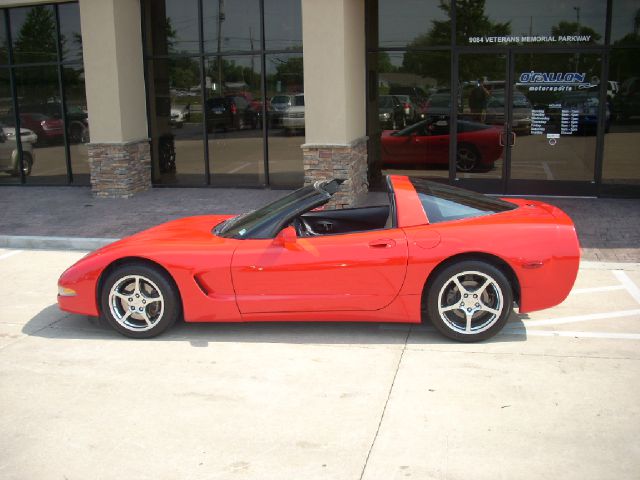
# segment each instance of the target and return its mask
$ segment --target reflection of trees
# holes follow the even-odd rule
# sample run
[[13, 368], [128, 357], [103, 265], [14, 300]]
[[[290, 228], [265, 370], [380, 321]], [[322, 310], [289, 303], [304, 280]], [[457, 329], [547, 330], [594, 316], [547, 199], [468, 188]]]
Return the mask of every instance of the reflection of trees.
[[552, 35], [559, 36], [581, 35], [583, 36], [590, 35], [591, 37], [589, 42], [581, 42], [581, 44], [588, 43], [593, 44], [600, 40], [601, 36], [593, 29], [587, 26], [579, 24], [578, 22], [560, 21], [557, 25], [552, 27], [551, 30]]
[[[492, 22], [485, 13], [485, 0], [458, 0], [457, 5], [456, 16], [458, 43], [467, 43], [469, 37], [489, 35], [494, 36], [507, 35], [511, 33], [510, 22]], [[448, 83], [450, 76], [450, 66], [448, 62], [443, 61], [444, 57], [437, 54], [412, 51], [406, 51], [403, 62], [403, 70], [410, 72], [437, 79], [440, 83]], [[497, 56], [493, 59], [485, 58], [486, 56], [471, 56], [461, 63], [459, 73], [461, 81], [485, 77], [489, 79], [502, 79], [504, 75], [504, 61]], [[417, 37], [407, 46], [411, 49], [449, 44], [451, 33], [451, 6], [449, 1], [441, 0], [439, 8], [444, 11], [448, 19], [440, 21], [433, 19], [431, 29], [426, 33]]]
[[633, 77], [640, 77], [640, 55], [638, 47], [640, 46], [640, 9], [638, 9], [634, 17], [634, 30], [613, 43], [613, 47], [633, 47], [631, 48], [615, 48], [611, 50], [610, 72], [609, 79], [621, 82]]
[[[221, 62], [217, 60], [211, 62], [207, 70], [207, 76], [216, 79], [221, 78], [224, 86], [225, 83], [242, 83], [248, 86], [248, 90], [257, 91], [260, 89], [260, 74], [249, 67], [236, 64], [234, 60], [222, 58]], [[219, 76], [218, 68], [221, 67], [221, 71]]]
[[[32, 63], [46, 61], [55, 61], [57, 56], [56, 33], [55, 20], [52, 8], [45, 6], [31, 7], [15, 40], [14, 49], [15, 58], [22, 62]], [[28, 102], [33, 103], [40, 102], [45, 103], [50, 98], [59, 94], [57, 74], [57, 69], [53, 67], [33, 67], [16, 69], [16, 76], [20, 91], [20, 95], [26, 97]]]
[[280, 82], [286, 91], [302, 91], [304, 82], [303, 73], [303, 59], [300, 55], [296, 57], [290, 57], [285, 61], [277, 59], [281, 62], [276, 67], [276, 73], [273, 77], [274, 82]]

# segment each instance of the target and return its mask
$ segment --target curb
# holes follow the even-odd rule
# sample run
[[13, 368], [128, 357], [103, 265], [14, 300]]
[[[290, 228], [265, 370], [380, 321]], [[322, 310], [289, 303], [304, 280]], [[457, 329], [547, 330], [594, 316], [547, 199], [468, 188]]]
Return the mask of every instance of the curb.
[[97, 238], [75, 237], [39, 236], [22, 236], [0, 235], [0, 248], [29, 249], [58, 250], [94, 250], [118, 240], [118, 238]]

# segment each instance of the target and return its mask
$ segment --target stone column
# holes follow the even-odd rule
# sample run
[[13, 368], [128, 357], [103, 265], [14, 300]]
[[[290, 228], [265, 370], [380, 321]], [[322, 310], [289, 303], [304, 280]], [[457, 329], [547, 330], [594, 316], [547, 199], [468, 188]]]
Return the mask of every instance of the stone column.
[[151, 187], [151, 166], [147, 123], [141, 29], [140, 0], [80, 0], [80, 6], [86, 93], [91, 142], [88, 146], [92, 191], [98, 197], [128, 197], [138, 192], [146, 190]]
[[302, 0], [302, 10], [304, 57], [305, 121], [306, 142], [302, 147], [306, 183], [333, 177], [346, 180], [332, 200], [332, 205], [340, 208], [354, 204], [368, 191], [365, 92], [365, 45], [364, 0]]

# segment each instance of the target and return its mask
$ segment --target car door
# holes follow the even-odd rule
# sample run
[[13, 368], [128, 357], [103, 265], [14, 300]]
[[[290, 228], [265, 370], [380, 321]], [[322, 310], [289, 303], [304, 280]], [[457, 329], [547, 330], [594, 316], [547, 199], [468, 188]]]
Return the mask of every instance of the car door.
[[422, 165], [426, 161], [427, 151], [427, 138], [424, 124], [418, 124], [405, 130], [402, 135], [395, 135], [390, 132], [384, 132], [381, 138], [382, 150], [383, 158], [385, 166], [392, 166], [402, 164], [409, 165]]
[[361, 310], [378, 310], [392, 302], [402, 287], [407, 267], [407, 243], [404, 232], [400, 229], [386, 229], [345, 234], [300, 237], [292, 244], [282, 245], [272, 239], [256, 240], [244, 240], [237, 248], [232, 258], [231, 271], [238, 307], [242, 313], [295, 312]]
[[8, 140], [3, 131], [2, 125], [0, 125], [0, 170], [6, 170], [12, 168], [12, 153], [14, 148], [16, 148], [16, 143]]

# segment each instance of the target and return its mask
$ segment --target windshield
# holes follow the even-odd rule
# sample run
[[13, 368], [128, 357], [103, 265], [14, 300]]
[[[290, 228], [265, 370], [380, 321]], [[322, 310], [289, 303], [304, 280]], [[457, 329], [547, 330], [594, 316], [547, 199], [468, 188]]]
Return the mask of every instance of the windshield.
[[229, 238], [244, 238], [253, 230], [264, 222], [269, 220], [288, 210], [291, 210], [293, 205], [301, 201], [318, 195], [318, 191], [311, 184], [294, 192], [261, 208], [235, 217], [228, 220], [217, 226], [214, 230], [214, 234]]

